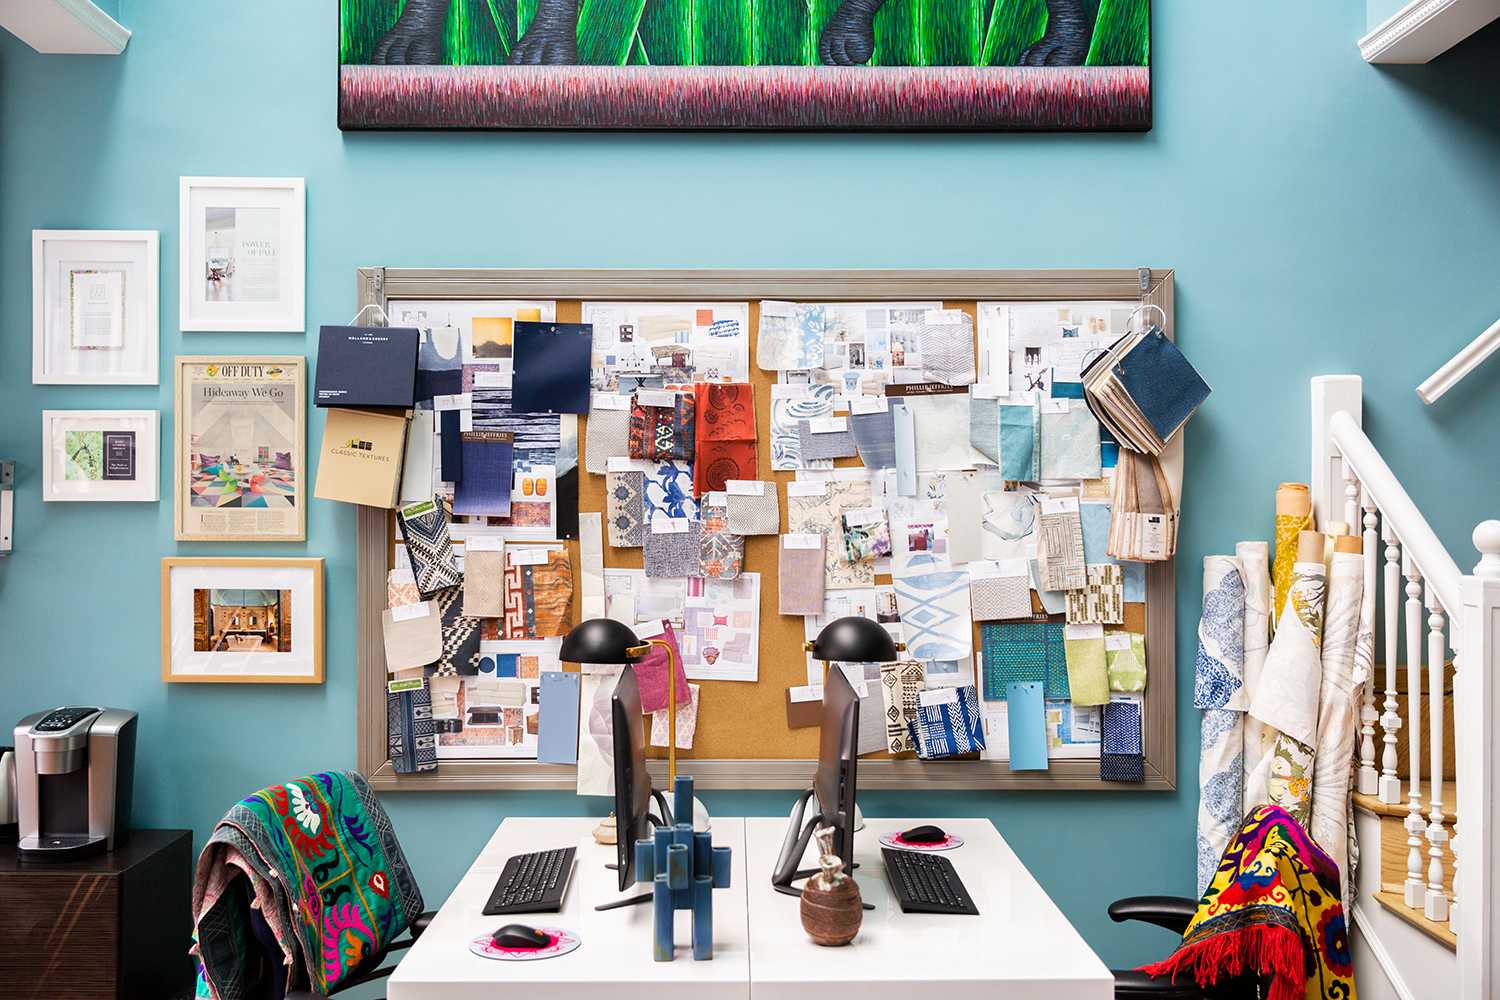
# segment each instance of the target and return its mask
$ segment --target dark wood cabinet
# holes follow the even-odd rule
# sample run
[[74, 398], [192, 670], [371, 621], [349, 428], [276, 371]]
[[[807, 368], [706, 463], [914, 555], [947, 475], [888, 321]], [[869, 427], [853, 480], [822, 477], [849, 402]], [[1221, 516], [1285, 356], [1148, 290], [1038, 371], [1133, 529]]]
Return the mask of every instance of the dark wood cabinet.
[[161, 1000], [191, 991], [193, 977], [190, 902], [193, 866], [190, 830], [138, 830], [116, 851], [67, 864], [24, 864], [18, 861], [14, 845], [0, 846], [0, 1000]]

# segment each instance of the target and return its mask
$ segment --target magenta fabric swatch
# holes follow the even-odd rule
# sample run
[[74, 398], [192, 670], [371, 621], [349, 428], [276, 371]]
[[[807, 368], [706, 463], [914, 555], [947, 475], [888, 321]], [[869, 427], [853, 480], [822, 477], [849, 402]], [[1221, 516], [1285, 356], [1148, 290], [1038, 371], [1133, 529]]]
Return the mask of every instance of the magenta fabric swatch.
[[[648, 713], [666, 709], [669, 701], [667, 652], [660, 645], [653, 645], [651, 652], [633, 666], [637, 676], [643, 712]], [[677, 688], [677, 703], [679, 707], [687, 705], [692, 698], [683, 666], [682, 656], [675, 632], [669, 622], [663, 621], [663, 633], [642, 641], [664, 642], [670, 645], [673, 655], [672, 660]]]

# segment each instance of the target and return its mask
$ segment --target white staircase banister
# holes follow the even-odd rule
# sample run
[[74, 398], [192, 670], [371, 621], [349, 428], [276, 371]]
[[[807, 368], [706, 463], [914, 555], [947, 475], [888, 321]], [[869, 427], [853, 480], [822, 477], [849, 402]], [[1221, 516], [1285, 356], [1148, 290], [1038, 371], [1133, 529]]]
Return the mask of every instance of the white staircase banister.
[[1500, 348], [1500, 321], [1497, 321], [1440, 368], [1417, 388], [1416, 392], [1423, 401], [1429, 405], [1435, 402], [1493, 353]]
[[1408, 554], [1437, 595], [1439, 601], [1450, 613], [1461, 606], [1463, 574], [1362, 429], [1347, 412], [1340, 411], [1330, 418], [1330, 437], [1340, 453], [1354, 469], [1363, 488], [1373, 496], [1381, 513]]

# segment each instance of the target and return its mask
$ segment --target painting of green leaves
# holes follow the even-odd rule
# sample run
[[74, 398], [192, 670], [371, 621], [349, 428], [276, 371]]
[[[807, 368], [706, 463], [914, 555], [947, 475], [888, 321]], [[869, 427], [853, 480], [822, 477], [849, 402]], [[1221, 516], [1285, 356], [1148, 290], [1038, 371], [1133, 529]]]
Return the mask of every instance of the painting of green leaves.
[[1150, 127], [1150, 0], [339, 0], [342, 128], [649, 128], [1144, 129]]

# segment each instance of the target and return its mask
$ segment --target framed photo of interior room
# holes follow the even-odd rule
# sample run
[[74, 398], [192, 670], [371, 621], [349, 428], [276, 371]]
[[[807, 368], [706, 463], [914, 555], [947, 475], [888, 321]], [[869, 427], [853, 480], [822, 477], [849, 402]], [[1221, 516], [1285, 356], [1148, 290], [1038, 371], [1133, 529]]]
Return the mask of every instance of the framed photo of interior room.
[[342, 129], [481, 128], [627, 129], [1150, 130], [1152, 118], [1150, 0], [586, 0], [340, 0], [339, 124]]
[[166, 558], [161, 566], [162, 679], [168, 682], [316, 684], [324, 680], [324, 570], [322, 558]]
[[[1160, 328], [1174, 337], [1174, 272], [1162, 269], [1032, 270], [602, 270], [409, 269], [367, 267], [357, 270], [357, 307], [378, 306], [392, 316], [434, 300], [453, 304], [455, 311], [526, 301], [555, 310], [558, 322], [579, 322], [587, 310], [620, 303], [742, 303], [753, 339], [762, 302], [936, 302], [974, 317], [997, 303], [1035, 310], [1062, 304], [1099, 307], [1133, 316], [1146, 304], [1160, 307]], [[780, 789], [806, 787], [813, 772], [817, 729], [791, 726], [787, 709], [787, 689], [808, 682], [803, 618], [777, 613], [777, 536], [746, 538], [745, 563], [761, 575], [757, 681], [703, 680], [693, 749], [678, 751], [679, 766], [705, 788]], [[1176, 787], [1175, 559], [1144, 564], [1143, 599], [1124, 608], [1130, 631], [1144, 633], [1149, 678], [1143, 693], [1143, 783], [1123, 784], [1101, 780], [1099, 759], [1052, 759], [1046, 771], [1012, 771], [1007, 759], [922, 760], [880, 752], [860, 757], [860, 786], [865, 789], [964, 788], [1032, 790], [1161, 791]], [[399, 709], [389, 712], [390, 681], [383, 630], [390, 575], [402, 553], [393, 511], [361, 505], [357, 517], [358, 767], [378, 790], [577, 789], [577, 767], [522, 759], [438, 759], [434, 770], [398, 774], [391, 758], [392, 740], [401, 749], [408, 737]], [[583, 475], [575, 501], [585, 514], [608, 510], [603, 475]], [[759, 427], [769, 424], [775, 372], [751, 369]], [[640, 550], [610, 546], [603, 550], [603, 574], [642, 566]], [[795, 473], [770, 469], [768, 452], [762, 450], [761, 478], [776, 481], [778, 493], [785, 493]], [[583, 588], [573, 588], [569, 622], [582, 620]], [[1181, 467], [1182, 441], [1179, 434], [1162, 463]], [[564, 540], [572, 567], [583, 565], [579, 540]], [[455, 549], [464, 547], [470, 525], [451, 524]], [[665, 759], [650, 760], [654, 781], [664, 781]], [[588, 427], [582, 423], [577, 454], [586, 453]], [[579, 741], [601, 739], [591, 723]]]

